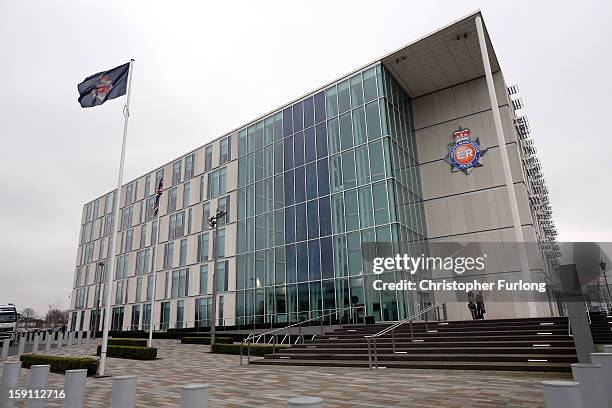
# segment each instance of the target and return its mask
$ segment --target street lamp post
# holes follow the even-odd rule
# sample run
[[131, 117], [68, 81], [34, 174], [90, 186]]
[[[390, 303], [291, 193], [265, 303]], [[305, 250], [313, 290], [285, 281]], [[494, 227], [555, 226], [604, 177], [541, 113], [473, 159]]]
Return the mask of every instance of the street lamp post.
[[610, 289], [608, 283], [607, 276], [605, 270], [607, 263], [602, 260], [601, 259], [599, 264], [598, 264], [604, 277], [605, 282], [608, 296], [608, 300], [607, 304], [609, 305], [612, 300], [612, 298], [610, 295]]
[[96, 308], [95, 326], [93, 333], [93, 338], [95, 341], [96, 335], [97, 330], [98, 332], [100, 317], [100, 294], [102, 278], [104, 274], [105, 270], [105, 262], [100, 262], [96, 265], [100, 267], [100, 271], [98, 275], [97, 284]]
[[226, 210], [218, 209], [215, 215], [209, 218], [209, 227], [214, 228], [213, 245], [212, 247], [213, 251], [212, 292], [211, 322], [210, 333], [210, 339], [211, 351], [215, 341], [216, 312], [217, 308], [216, 306], [217, 290], [217, 280], [216, 276], [217, 264], [217, 249], [218, 227], [218, 220], [226, 215]]

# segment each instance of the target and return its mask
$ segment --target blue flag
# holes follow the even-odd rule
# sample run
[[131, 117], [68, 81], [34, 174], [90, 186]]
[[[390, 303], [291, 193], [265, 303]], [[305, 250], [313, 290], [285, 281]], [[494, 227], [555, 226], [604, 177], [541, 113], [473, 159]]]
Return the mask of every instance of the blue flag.
[[82, 83], [78, 84], [78, 88], [79, 96], [78, 100], [82, 108], [98, 106], [102, 104], [107, 100], [116, 98], [126, 94], [130, 62], [109, 70], [97, 73], [86, 78]]

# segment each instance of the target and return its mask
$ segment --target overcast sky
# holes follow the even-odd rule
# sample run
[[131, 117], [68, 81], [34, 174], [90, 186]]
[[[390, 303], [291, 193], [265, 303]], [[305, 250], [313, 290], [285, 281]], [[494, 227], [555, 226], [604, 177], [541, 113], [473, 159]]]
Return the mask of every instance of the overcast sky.
[[442, 1], [257, 1], [235, 2], [16, 1], [0, 0], [0, 257], [0, 303], [15, 302], [20, 309], [29, 305], [42, 314], [51, 303], [67, 307], [73, 278], [82, 204], [112, 189], [116, 182], [122, 124], [122, 98], [93, 109], [80, 109], [75, 85], [88, 75], [135, 59], [131, 116], [125, 174], [127, 181], [307, 92], [480, 8], [508, 83], [518, 83], [550, 189], [555, 221], [562, 241], [612, 241], [612, 175], [610, 119], [611, 115], [612, 2], [514, 1], [510, 2]]

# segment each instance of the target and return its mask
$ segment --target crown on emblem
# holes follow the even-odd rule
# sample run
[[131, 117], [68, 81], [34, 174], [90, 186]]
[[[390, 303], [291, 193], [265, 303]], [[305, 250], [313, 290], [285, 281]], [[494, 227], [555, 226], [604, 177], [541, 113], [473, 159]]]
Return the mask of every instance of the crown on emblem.
[[471, 134], [469, 129], [465, 128], [459, 127], [459, 129], [453, 132], [453, 136], [456, 142], [457, 141], [467, 139], [469, 139], [470, 135]]

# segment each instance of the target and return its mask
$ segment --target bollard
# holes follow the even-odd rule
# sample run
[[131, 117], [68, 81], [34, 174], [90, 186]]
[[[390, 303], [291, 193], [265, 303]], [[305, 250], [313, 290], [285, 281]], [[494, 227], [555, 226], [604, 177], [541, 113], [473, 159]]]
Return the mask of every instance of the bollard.
[[58, 331], [57, 334], [57, 348], [61, 348], [63, 345], [63, 335], [61, 331]]
[[27, 336], [20, 336], [19, 340], [18, 351], [17, 355], [19, 356], [23, 354], [25, 349], [26, 337]]
[[[50, 365], [34, 365], [30, 367], [30, 376], [28, 384], [28, 390], [43, 390], [47, 389], [49, 372], [50, 372]], [[37, 399], [34, 398], [30, 399], [26, 399], [25, 404], [25, 408], [43, 408], [45, 405], [45, 399]]]
[[45, 350], [47, 351], [51, 349], [52, 335], [47, 332], [45, 335]]
[[112, 385], [111, 404], [111, 408], [134, 408], [135, 404], [136, 386], [136, 381], [137, 377], [134, 375], [122, 376], [114, 377]]
[[292, 398], [288, 400], [288, 407], [296, 407], [317, 408], [323, 408], [323, 399], [316, 397], [295, 397], [297, 398]]
[[81, 346], [82, 342], [82, 340], [83, 332], [77, 332], [77, 346]]
[[612, 353], [590, 353], [592, 363], [602, 365], [602, 379], [604, 383], [604, 387], [607, 395], [607, 400], [609, 405], [612, 405]]
[[612, 353], [612, 345], [603, 345], [604, 354], [605, 353]]
[[32, 353], [37, 353], [39, 349], [39, 345], [40, 339], [38, 332], [37, 334], [35, 334], [33, 341]]
[[0, 356], [0, 361], [6, 360], [8, 357], [8, 353], [10, 345], [10, 338], [7, 338], [3, 340], [2, 346], [2, 350]]
[[66, 346], [71, 346], [72, 344], [72, 340], [73, 338], [74, 332], [68, 332], [66, 338]]
[[584, 407], [589, 408], [606, 408], [608, 407], [606, 390], [604, 388], [604, 383], [602, 377], [602, 366], [598, 364], [582, 363], [571, 363], [571, 368], [574, 380], [580, 384], [579, 388], [582, 398]]
[[181, 393], [181, 399], [180, 408], [208, 408], [208, 384], [188, 384], [183, 387]]
[[62, 401], [61, 408], [83, 408], [84, 404], [85, 387], [87, 374], [87, 369], [77, 369], [75, 370], [67, 370], [65, 373], [65, 381], [64, 385], [65, 397]]
[[582, 399], [580, 391], [580, 384], [572, 381], [542, 381], [545, 404], [546, 404], [546, 408], [583, 408]]
[[3, 367], [2, 380], [0, 384], [0, 407], [5, 408], [10, 408], [14, 407], [14, 399], [9, 399], [9, 390], [16, 388], [19, 378], [21, 366], [21, 360], [16, 362], [6, 362]]

